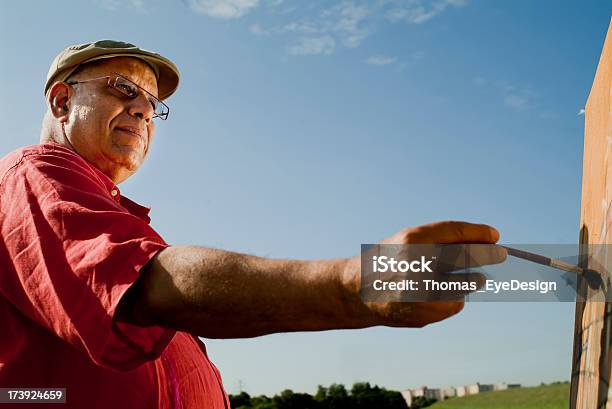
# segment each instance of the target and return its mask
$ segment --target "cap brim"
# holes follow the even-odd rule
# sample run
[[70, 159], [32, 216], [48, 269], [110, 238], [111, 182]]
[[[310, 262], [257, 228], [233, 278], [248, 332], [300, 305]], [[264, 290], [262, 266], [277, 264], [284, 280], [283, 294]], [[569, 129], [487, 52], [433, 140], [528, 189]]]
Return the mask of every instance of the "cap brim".
[[130, 57], [137, 58], [147, 63], [154, 71], [157, 77], [158, 93], [158, 98], [163, 101], [174, 93], [178, 87], [180, 79], [178, 68], [169, 60], [157, 55], [137, 53], [114, 53], [100, 55], [84, 60], [69, 68], [57, 73], [47, 81], [45, 91], [48, 91], [52, 84], [58, 81], [65, 81], [81, 66], [88, 63], [105, 59], [119, 57]]

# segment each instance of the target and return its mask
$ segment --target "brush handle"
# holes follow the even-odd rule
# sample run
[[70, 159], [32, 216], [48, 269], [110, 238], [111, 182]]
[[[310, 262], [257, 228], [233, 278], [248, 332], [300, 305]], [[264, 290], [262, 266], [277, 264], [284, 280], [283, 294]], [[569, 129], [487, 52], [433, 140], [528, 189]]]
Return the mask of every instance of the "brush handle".
[[565, 271], [580, 274], [584, 274], [584, 269], [578, 266], [567, 263], [557, 259], [554, 259], [541, 255], [501, 245], [500, 247], [506, 248], [508, 254], [510, 255], [540, 264], [548, 266]]

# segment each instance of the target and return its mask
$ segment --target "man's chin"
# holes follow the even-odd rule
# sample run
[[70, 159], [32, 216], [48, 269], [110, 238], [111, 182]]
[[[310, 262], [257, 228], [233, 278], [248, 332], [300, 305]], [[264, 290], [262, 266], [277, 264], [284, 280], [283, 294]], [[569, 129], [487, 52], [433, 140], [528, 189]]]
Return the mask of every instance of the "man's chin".
[[116, 179], [121, 179], [121, 181], [126, 179], [138, 170], [144, 160], [143, 154], [138, 150], [128, 147], [124, 147], [127, 149], [114, 150], [114, 152], [105, 154], [105, 156], [108, 160], [108, 167], [110, 171], [104, 173], [112, 173], [111, 179], [112, 179], [117, 183]]

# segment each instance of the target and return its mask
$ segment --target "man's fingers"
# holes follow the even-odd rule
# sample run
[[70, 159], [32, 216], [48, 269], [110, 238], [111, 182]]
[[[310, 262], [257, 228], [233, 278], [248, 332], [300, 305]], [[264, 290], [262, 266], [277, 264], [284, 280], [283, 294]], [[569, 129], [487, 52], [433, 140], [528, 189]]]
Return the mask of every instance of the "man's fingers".
[[486, 281], [486, 276], [480, 272], [474, 271], [469, 271], [464, 273], [444, 274], [438, 274], [432, 277], [428, 285], [429, 289], [417, 294], [409, 294], [409, 301], [463, 301], [465, 296], [483, 287]]
[[477, 224], [459, 221], [443, 221], [420, 226], [406, 230], [405, 243], [436, 243], [440, 244], [445, 243], [496, 243], [499, 239], [499, 232], [491, 226], [484, 224]]
[[471, 286], [469, 290], [462, 291], [462, 295], [464, 296], [479, 289], [483, 287], [487, 279], [486, 275], [480, 272], [476, 271], [468, 271], [464, 273], [456, 273], [445, 275], [443, 276], [449, 277], [448, 281], [459, 283], [467, 283]]
[[507, 257], [507, 250], [500, 246], [493, 244], [449, 244], [447, 245], [439, 246], [440, 255], [437, 257], [436, 268], [436, 272], [446, 272], [463, 269], [503, 263]]
[[[363, 256], [367, 256], [366, 260], [373, 260], [374, 256], [378, 257], [385, 256], [387, 261], [392, 258], [395, 260], [403, 260], [407, 262], [418, 260], [422, 257], [432, 261], [426, 263], [434, 272], [442, 273], [469, 268], [479, 267], [503, 263], [507, 257], [507, 251], [504, 247], [494, 244], [404, 244], [402, 245], [383, 245], [376, 248], [379, 251], [364, 252]], [[412, 275], [414, 271], [408, 271], [404, 268], [408, 276]]]
[[[507, 258], [506, 250], [493, 244], [499, 240], [499, 231], [488, 225], [454, 221], [444, 221], [401, 230], [394, 235], [382, 241], [381, 245], [364, 250], [362, 261], [366, 276], [380, 283], [389, 283], [388, 289], [366, 287], [377, 302], [367, 302], [370, 309], [380, 317], [379, 323], [390, 326], [410, 326], [419, 327], [445, 319], [461, 311], [464, 305], [464, 296], [479, 289], [487, 280], [483, 274], [469, 271], [462, 274], [439, 274], [439, 273], [501, 263]], [[441, 253], [443, 246], [438, 245], [482, 244], [482, 248], [473, 247], [473, 254], [451, 253], [448, 261]], [[447, 268], [439, 269], [440, 261]], [[422, 243], [429, 246], [417, 246]]]

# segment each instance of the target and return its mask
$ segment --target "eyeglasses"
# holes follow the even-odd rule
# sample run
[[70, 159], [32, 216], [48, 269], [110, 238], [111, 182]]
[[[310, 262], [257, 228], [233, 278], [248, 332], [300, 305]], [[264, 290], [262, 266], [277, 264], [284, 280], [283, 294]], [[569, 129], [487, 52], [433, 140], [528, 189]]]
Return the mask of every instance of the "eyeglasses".
[[169, 107], [152, 94], [128, 79], [116, 73], [112, 73], [107, 76], [94, 78], [78, 81], [67, 81], [66, 84], [73, 85], [88, 82], [96, 80], [107, 79], [107, 84], [108, 86], [131, 99], [137, 98], [141, 91], [144, 93], [154, 110], [153, 118], [159, 118], [162, 120], [166, 120], [169, 113]]

